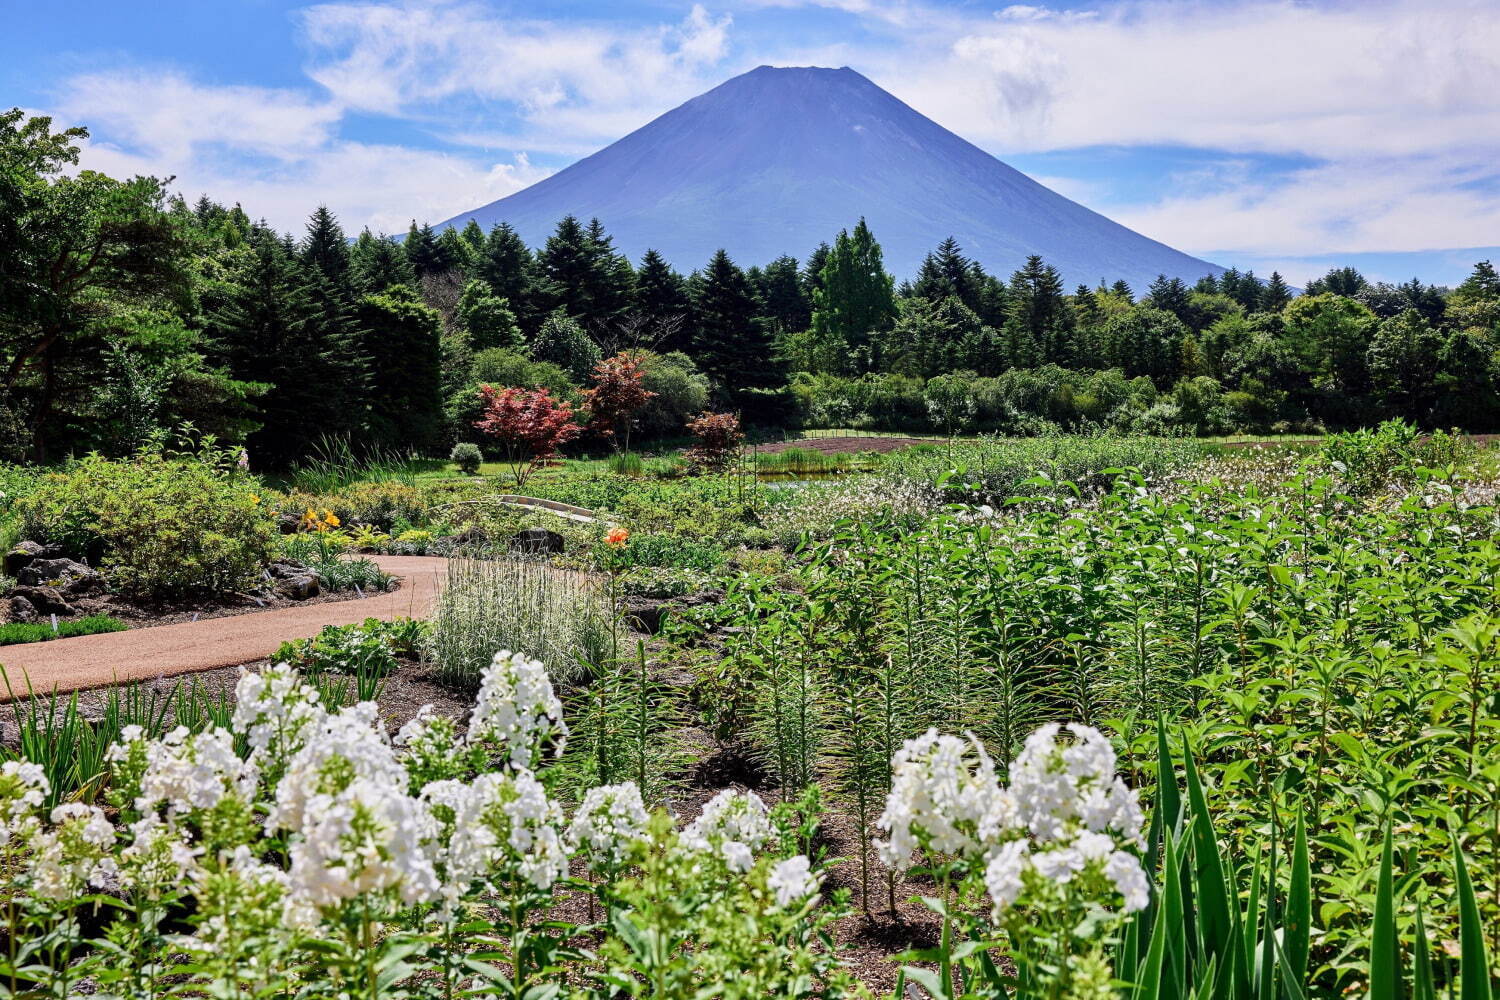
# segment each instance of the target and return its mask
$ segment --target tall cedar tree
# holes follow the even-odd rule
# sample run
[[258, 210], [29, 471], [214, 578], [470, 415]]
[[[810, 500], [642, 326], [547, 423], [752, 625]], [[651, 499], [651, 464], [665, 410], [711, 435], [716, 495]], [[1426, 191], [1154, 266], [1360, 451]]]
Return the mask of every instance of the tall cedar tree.
[[815, 363], [824, 370], [845, 374], [852, 374], [875, 368], [878, 360], [873, 357], [873, 340], [890, 328], [896, 317], [893, 278], [884, 270], [882, 250], [862, 217], [852, 232], [841, 231], [821, 272], [821, 286], [813, 294], [813, 312], [809, 338]]
[[319, 271], [310, 282], [279, 240], [265, 229], [256, 229], [250, 236], [251, 253], [242, 271], [235, 275], [218, 310], [209, 319], [209, 330], [236, 378], [268, 385], [258, 407], [261, 427], [247, 442], [252, 455], [271, 468], [285, 468], [308, 454], [319, 440], [325, 438], [358, 436], [367, 376], [348, 312]]
[[634, 310], [650, 326], [653, 336], [667, 335], [657, 342], [657, 349], [666, 352], [686, 349], [690, 346], [691, 304], [684, 279], [655, 249], [647, 249], [635, 274], [634, 293]]
[[506, 300], [523, 332], [529, 336], [535, 334], [545, 315], [540, 303], [534, 254], [509, 223], [500, 223], [492, 228], [485, 242], [483, 252], [476, 262], [476, 275], [487, 282], [497, 296]]
[[779, 384], [781, 373], [773, 357], [771, 339], [759, 317], [759, 304], [746, 275], [731, 259], [725, 250], [721, 249], [714, 254], [702, 276], [695, 303], [695, 360], [725, 393], [732, 394], [742, 389], [770, 387]]
[[383, 293], [367, 296], [358, 303], [358, 319], [363, 330], [365, 351], [371, 361], [371, 423], [373, 440], [388, 447], [430, 453], [442, 445], [444, 428], [442, 401], [442, 321], [437, 311], [424, 304], [417, 292], [407, 286], [395, 286]]
[[979, 305], [979, 290], [975, 283], [976, 274], [971, 268], [971, 262], [963, 255], [956, 239], [950, 236], [923, 259], [916, 281], [911, 286], [911, 294], [934, 302], [940, 302], [950, 296], [958, 298], [965, 306], [977, 312]]
[[762, 304], [763, 316], [774, 336], [780, 337], [805, 331], [811, 323], [811, 302], [804, 285], [797, 260], [790, 256], [782, 256], [773, 261], [757, 274], [756, 288]]
[[445, 270], [435, 235], [430, 225], [418, 226], [413, 219], [403, 246], [406, 256], [417, 280]]
[[1071, 346], [1073, 319], [1063, 292], [1062, 278], [1056, 269], [1044, 263], [1040, 256], [1031, 255], [1022, 268], [1013, 273], [1007, 295], [1007, 315], [1002, 333], [1010, 366], [1020, 368], [1033, 367], [1044, 362], [1066, 364], [1066, 354]]
[[350, 248], [344, 232], [337, 219], [326, 206], [319, 206], [307, 224], [307, 233], [301, 249], [301, 260], [306, 267], [318, 270], [335, 289], [342, 291], [349, 290]]
[[351, 285], [356, 295], [361, 296], [380, 293], [395, 285], [401, 284], [414, 286], [416, 281], [415, 272], [402, 246], [392, 238], [383, 235], [376, 238], [367, 227], [356, 240], [350, 252]]
[[1292, 294], [1283, 277], [1278, 271], [1273, 270], [1270, 277], [1261, 292], [1258, 305], [1259, 311], [1274, 313], [1280, 312], [1292, 299]]

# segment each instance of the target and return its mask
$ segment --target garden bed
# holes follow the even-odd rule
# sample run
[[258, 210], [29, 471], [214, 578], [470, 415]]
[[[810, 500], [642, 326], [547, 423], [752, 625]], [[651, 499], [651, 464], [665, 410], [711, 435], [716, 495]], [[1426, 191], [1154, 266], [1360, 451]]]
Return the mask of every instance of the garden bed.
[[811, 438], [756, 445], [755, 450], [761, 454], [776, 454], [791, 449], [814, 451], [827, 455], [857, 454], [871, 452], [883, 454], [923, 444], [935, 444], [933, 439], [892, 436], [849, 436], [843, 437]]

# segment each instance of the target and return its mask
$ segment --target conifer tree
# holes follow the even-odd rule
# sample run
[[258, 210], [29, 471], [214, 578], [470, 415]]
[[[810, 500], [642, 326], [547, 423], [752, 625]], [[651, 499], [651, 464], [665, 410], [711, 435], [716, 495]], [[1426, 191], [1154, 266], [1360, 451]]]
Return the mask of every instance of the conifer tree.
[[468, 336], [470, 349], [478, 351], [494, 348], [518, 348], [522, 342], [522, 334], [513, 312], [504, 298], [496, 295], [487, 282], [476, 278], [466, 283], [458, 304], [457, 316]]
[[683, 277], [655, 249], [648, 249], [642, 257], [639, 269], [635, 273], [633, 297], [633, 309], [652, 329], [655, 334], [667, 336], [657, 341], [657, 349], [664, 352], [686, 349], [690, 343], [691, 304]]
[[379, 293], [396, 284], [415, 285], [415, 273], [405, 252], [392, 238], [384, 236], [375, 237], [367, 227], [356, 241], [350, 255], [350, 278], [353, 290], [359, 296]]
[[440, 253], [431, 225], [418, 226], [413, 219], [404, 244], [404, 251], [417, 280], [443, 270]]
[[398, 285], [378, 294], [367, 296], [358, 303], [358, 319], [363, 332], [364, 351], [371, 361], [370, 389], [372, 438], [385, 445], [431, 455], [443, 442], [444, 422], [442, 403], [442, 323], [438, 312], [425, 304], [411, 287]]
[[852, 375], [876, 367], [872, 347], [876, 338], [890, 328], [896, 317], [893, 278], [885, 271], [881, 248], [862, 217], [852, 232], [841, 231], [821, 272], [821, 286], [813, 292], [813, 312], [808, 337], [810, 348], [809, 355], [820, 370]]
[[544, 315], [539, 299], [535, 257], [513, 226], [502, 222], [492, 228], [484, 244], [483, 252], [476, 262], [476, 273], [494, 290], [494, 294], [506, 300], [523, 332], [533, 335], [539, 327]]
[[758, 316], [759, 303], [745, 274], [722, 248], [715, 253], [701, 277], [701, 285], [694, 300], [695, 326], [695, 361], [715, 381], [723, 392], [731, 394], [747, 388], [768, 387], [778, 384], [780, 373], [774, 360], [771, 339]]
[[801, 332], [807, 329], [811, 321], [811, 302], [804, 288], [797, 260], [790, 256], [782, 256], [768, 264], [763, 271], [759, 271], [755, 283], [763, 310], [762, 315], [774, 337], [780, 337]]
[[304, 265], [318, 270], [335, 288], [346, 291], [349, 287], [350, 253], [349, 246], [344, 232], [336, 219], [326, 206], [319, 206], [307, 223], [307, 235], [303, 243], [301, 257]]
[[1290, 290], [1279, 272], [1274, 270], [1261, 292], [1258, 305], [1258, 311], [1274, 313], [1279, 312], [1292, 298]]
[[1010, 364], [1015, 367], [1032, 367], [1045, 361], [1055, 363], [1065, 361], [1070, 344], [1073, 319], [1064, 295], [1061, 274], [1038, 255], [1031, 255], [1022, 268], [1013, 273], [1007, 295], [1007, 315], [1003, 330], [1010, 354]]

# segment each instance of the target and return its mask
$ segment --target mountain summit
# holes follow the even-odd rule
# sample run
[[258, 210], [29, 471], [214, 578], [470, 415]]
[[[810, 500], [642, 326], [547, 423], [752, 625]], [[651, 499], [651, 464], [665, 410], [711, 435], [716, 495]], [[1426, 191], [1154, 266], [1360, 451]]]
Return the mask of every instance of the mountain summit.
[[526, 189], [443, 223], [462, 227], [472, 218], [485, 228], [507, 221], [532, 245], [540, 247], [562, 216], [599, 217], [620, 250], [635, 258], [652, 246], [681, 270], [698, 269], [722, 246], [742, 265], [764, 264], [785, 253], [802, 257], [864, 216], [884, 249], [887, 266], [899, 278], [914, 277], [923, 256], [950, 234], [987, 269], [1004, 276], [1036, 252], [1061, 271], [1068, 285], [1125, 279], [1140, 291], [1159, 273], [1191, 280], [1223, 269], [1138, 234], [1052, 191], [910, 108], [851, 68], [787, 68], [761, 66], [690, 100], [607, 147]]

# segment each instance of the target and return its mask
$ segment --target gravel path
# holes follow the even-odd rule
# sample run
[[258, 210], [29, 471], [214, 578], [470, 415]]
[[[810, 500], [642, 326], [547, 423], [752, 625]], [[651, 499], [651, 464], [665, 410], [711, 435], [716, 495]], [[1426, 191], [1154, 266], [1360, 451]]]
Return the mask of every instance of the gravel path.
[[[381, 569], [402, 579], [400, 589], [363, 599], [302, 606], [236, 616], [28, 644], [0, 647], [0, 660], [14, 692], [24, 694], [28, 681], [35, 692], [82, 690], [128, 680], [173, 676], [252, 662], [270, 656], [284, 640], [315, 636], [324, 626], [350, 624], [372, 618], [424, 617], [446, 576], [446, 559], [436, 557], [374, 556]], [[0, 683], [0, 702], [7, 699]]]

